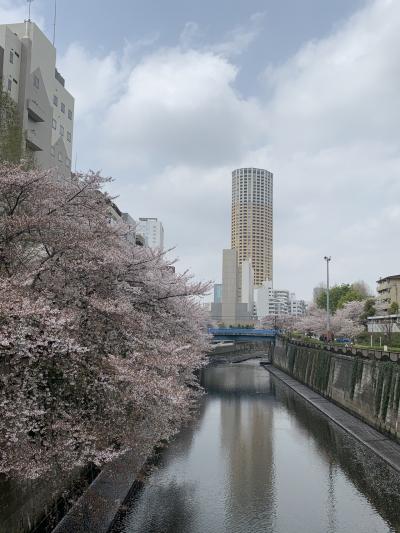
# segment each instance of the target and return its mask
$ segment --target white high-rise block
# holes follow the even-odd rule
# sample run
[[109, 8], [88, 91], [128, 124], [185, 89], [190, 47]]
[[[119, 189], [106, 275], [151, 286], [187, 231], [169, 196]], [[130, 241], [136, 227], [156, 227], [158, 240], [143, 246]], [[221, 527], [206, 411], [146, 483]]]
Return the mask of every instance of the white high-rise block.
[[153, 249], [164, 250], [164, 229], [162, 223], [156, 218], [139, 218], [137, 229], [137, 233], [143, 236], [145, 240], [147, 246]]

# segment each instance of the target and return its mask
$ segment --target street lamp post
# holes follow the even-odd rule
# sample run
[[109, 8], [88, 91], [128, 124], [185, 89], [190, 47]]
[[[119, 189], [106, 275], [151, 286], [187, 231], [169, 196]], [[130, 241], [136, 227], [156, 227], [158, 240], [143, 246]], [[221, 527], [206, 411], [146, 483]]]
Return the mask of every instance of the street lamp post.
[[326, 305], [327, 315], [327, 336], [330, 336], [330, 288], [329, 269], [329, 265], [331, 260], [331, 256], [325, 256], [324, 259], [326, 261], [327, 267], [327, 301]]

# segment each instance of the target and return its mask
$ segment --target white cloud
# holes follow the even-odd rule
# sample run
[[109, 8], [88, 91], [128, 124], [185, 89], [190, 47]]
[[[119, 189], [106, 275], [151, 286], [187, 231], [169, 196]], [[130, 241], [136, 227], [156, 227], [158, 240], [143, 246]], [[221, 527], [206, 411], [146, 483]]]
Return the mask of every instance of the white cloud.
[[[22, 0], [0, 0], [0, 24], [10, 24], [22, 22], [28, 18], [28, 5], [26, 1]], [[42, 15], [42, 2], [38, 1], [32, 4], [31, 9], [31, 18], [39, 27], [44, 28], [44, 19]]]
[[262, 29], [265, 16], [265, 12], [259, 12], [252, 15], [246, 25], [239, 26], [227, 33], [224, 40], [208, 47], [208, 49], [218, 54], [228, 57], [239, 55], [248, 49], [252, 45], [259, 35]]
[[77, 43], [73, 43], [68, 48], [66, 53], [60, 60], [60, 69], [68, 76], [67, 82], [76, 100], [76, 115], [79, 120], [91, 113], [101, 113], [102, 117], [108, 108], [119, 95], [123, 92], [124, 86], [128, 73], [126, 69], [125, 58], [125, 54], [122, 55], [122, 60], [120, 60], [118, 55], [112, 52], [104, 56], [97, 56], [89, 55], [88, 51]]
[[240, 55], [248, 49], [256, 40], [262, 30], [265, 14], [264, 12], [253, 13], [247, 22], [227, 32], [218, 42], [211, 44], [207, 42], [204, 33], [200, 27], [196, 22], [190, 21], [186, 23], [180, 37], [180, 45], [185, 50], [192, 49], [196, 49], [200, 51], [213, 53], [227, 58]]
[[2, 24], [9, 24], [23, 21], [27, 16], [27, 6], [26, 2], [17, 2], [10, 0], [0, 0], [0, 20]]
[[235, 50], [241, 51], [256, 37], [257, 20], [246, 38], [237, 30], [221, 44], [194, 46], [201, 32], [195, 24], [186, 25], [179, 48], [159, 49], [142, 57], [140, 61], [120, 60], [117, 53], [93, 56], [76, 44], [67, 52], [62, 64], [68, 85], [77, 98], [82, 118], [77, 124], [77, 140], [84, 155], [79, 159], [86, 165], [99, 167], [119, 179], [113, 187], [121, 193], [119, 203], [134, 216], [157, 216], [165, 222], [168, 244], [176, 244], [185, 266], [190, 266], [199, 277], [219, 279], [221, 247], [229, 246], [230, 216], [230, 170], [241, 165], [266, 167], [275, 173], [275, 215], [276, 285], [295, 290], [302, 296], [311, 297], [311, 290], [323, 277], [323, 257], [327, 252], [333, 256], [333, 278], [339, 282], [365, 278], [372, 286], [379, 275], [396, 273], [400, 268], [400, 252], [397, 245], [399, 225], [398, 200], [400, 196], [400, 140], [398, 135], [400, 119], [400, 72], [397, 52], [400, 48], [400, 3], [396, 0], [374, 0], [329, 36], [307, 44], [283, 66], [267, 69], [264, 75], [265, 91], [256, 99], [242, 97], [235, 89], [238, 67], [233, 60]]

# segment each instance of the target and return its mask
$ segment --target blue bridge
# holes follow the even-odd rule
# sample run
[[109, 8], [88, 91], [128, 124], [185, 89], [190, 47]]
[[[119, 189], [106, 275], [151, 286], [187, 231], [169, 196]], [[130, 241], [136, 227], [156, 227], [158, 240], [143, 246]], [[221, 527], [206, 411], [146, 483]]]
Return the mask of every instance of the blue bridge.
[[274, 329], [258, 329], [236, 328], [209, 328], [208, 330], [209, 334], [213, 336], [215, 341], [232, 341], [236, 342], [245, 341], [261, 341], [265, 342], [267, 340], [274, 341], [278, 331]]

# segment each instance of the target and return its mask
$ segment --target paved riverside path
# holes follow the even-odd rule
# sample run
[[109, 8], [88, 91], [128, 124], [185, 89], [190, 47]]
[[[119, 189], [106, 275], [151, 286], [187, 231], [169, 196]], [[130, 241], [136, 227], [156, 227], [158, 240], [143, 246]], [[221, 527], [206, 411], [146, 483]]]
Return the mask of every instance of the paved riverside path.
[[398, 472], [400, 472], [400, 445], [387, 437], [367, 424], [298, 381], [284, 372], [270, 365], [264, 367], [274, 376], [284, 383], [317, 409], [352, 436], [366, 446]]
[[147, 459], [145, 455], [139, 456], [132, 452], [128, 452], [105, 467], [81, 497], [51, 533], [107, 533], [110, 529], [119, 510], [130, 493], [139, 477]]

